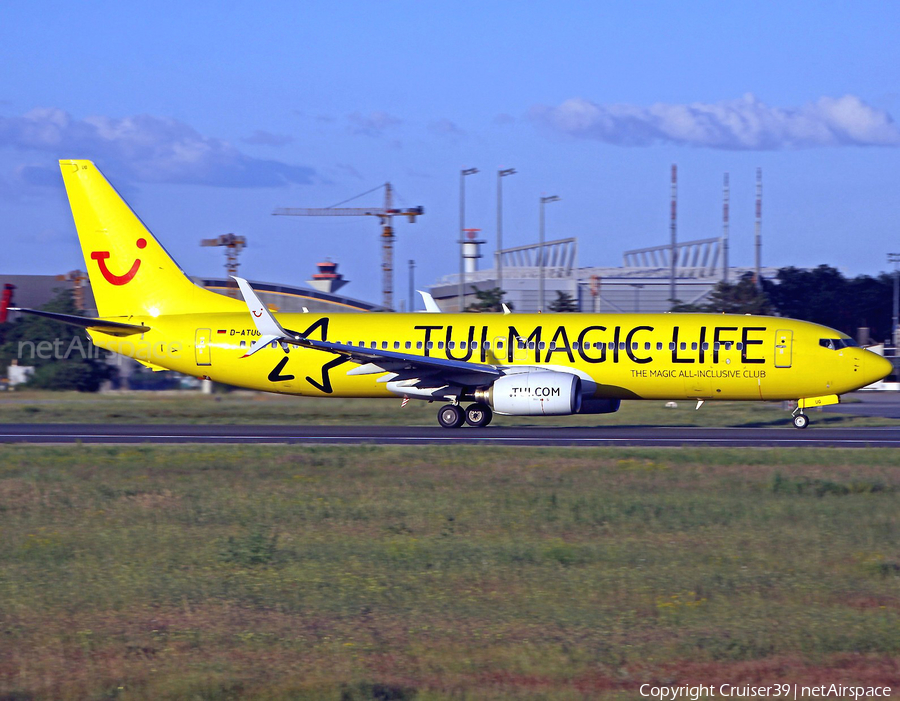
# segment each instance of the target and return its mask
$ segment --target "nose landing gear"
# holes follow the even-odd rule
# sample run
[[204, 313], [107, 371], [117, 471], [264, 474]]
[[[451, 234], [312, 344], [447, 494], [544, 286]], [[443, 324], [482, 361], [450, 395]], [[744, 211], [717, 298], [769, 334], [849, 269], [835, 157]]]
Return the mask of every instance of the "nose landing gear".
[[805, 429], [809, 424], [809, 419], [807, 415], [803, 413], [802, 408], [798, 407], [793, 411], [793, 417], [792, 422], [795, 428], [801, 429]]

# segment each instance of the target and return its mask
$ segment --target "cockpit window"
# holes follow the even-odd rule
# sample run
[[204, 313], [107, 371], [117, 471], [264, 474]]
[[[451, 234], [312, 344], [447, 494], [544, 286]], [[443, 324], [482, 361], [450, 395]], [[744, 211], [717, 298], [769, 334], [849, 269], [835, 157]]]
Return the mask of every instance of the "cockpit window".
[[826, 348], [833, 350], [849, 347], [856, 347], [857, 345], [851, 338], [824, 338], [819, 340], [819, 345]]

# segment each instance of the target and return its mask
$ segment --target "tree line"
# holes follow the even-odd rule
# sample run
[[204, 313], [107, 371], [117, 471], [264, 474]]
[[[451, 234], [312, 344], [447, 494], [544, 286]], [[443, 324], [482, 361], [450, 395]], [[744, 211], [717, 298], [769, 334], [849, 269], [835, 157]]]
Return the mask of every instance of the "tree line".
[[[0, 324], [0, 377], [6, 378], [8, 366], [15, 360], [19, 365], [35, 367], [34, 371], [27, 384], [28, 388], [96, 392], [104, 381], [113, 378], [116, 370], [105, 361], [110, 354], [93, 346], [84, 329], [54, 321], [44, 317], [22, 314], [16, 321]], [[82, 310], [76, 308], [71, 290], [58, 290], [54, 299], [42, 306], [42, 310], [66, 314], [83, 314]]]
[[[877, 276], [862, 275], [848, 279], [834, 267], [824, 264], [812, 269], [786, 267], [779, 269], [774, 279], [764, 279], [758, 287], [753, 273], [748, 272], [734, 282], [718, 282], [704, 304], [684, 304], [676, 301], [670, 311], [773, 315], [808, 321], [837, 329], [854, 338], [859, 327], [868, 327], [871, 340], [878, 342], [890, 339], [893, 309], [894, 282], [892, 274], [882, 273]], [[498, 288], [479, 290], [472, 288], [476, 299], [466, 310], [479, 312], [500, 311], [505, 292]], [[566, 292], [557, 292], [557, 298], [547, 305], [550, 312], [567, 312], [578, 311], [577, 301]]]
[[868, 327], [871, 340], [878, 342], [889, 339], [891, 335], [894, 281], [892, 275], [883, 273], [876, 277], [865, 275], [848, 278], [835, 268], [828, 265], [821, 265], [812, 269], [786, 267], [779, 269], [774, 279], [762, 279], [762, 286], [757, 286], [753, 273], [746, 273], [734, 283], [721, 282], [716, 285], [705, 304], [697, 305], [676, 304], [671, 311], [698, 311], [722, 313], [767, 314], [808, 321], [830, 327], [855, 337], [858, 328]]

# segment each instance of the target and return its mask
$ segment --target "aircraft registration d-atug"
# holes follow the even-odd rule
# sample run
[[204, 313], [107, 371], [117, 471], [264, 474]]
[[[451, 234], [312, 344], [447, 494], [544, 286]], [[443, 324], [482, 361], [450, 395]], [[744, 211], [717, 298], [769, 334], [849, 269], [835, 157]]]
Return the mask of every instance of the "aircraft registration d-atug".
[[881, 379], [892, 371], [890, 362], [858, 346], [843, 333], [812, 323], [776, 317], [710, 314], [443, 314], [403, 313], [272, 314], [245, 280], [235, 277], [245, 302], [196, 287], [90, 160], [61, 160], [60, 165], [98, 311], [98, 319], [42, 312], [36, 313], [86, 328], [96, 345], [135, 359], [154, 370], [166, 369], [250, 389], [307, 396], [406, 398], [442, 402], [437, 418], [442, 427], [486, 426], [494, 414], [524, 416], [612, 413], [623, 400], [797, 400], [792, 422], [798, 429], [808, 426], [807, 408], [838, 403], [840, 395]]

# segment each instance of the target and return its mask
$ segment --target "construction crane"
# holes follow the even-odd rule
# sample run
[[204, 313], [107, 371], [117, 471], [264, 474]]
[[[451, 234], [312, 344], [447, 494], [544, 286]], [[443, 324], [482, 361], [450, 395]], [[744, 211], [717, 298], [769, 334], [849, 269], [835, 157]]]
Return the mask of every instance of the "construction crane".
[[335, 206], [323, 208], [277, 208], [272, 215], [303, 216], [378, 216], [382, 229], [381, 235], [382, 249], [382, 304], [385, 309], [393, 309], [393, 243], [394, 237], [392, 219], [395, 215], [406, 216], [412, 224], [418, 216], [424, 214], [423, 207], [399, 209], [393, 207], [392, 198], [392, 185], [388, 182], [383, 186], [385, 191], [385, 202], [383, 207], [366, 208], [362, 207], [345, 207]]
[[230, 288], [234, 286], [231, 276], [236, 275], [239, 264], [238, 261], [238, 256], [241, 250], [247, 245], [245, 237], [229, 233], [213, 239], [202, 239], [200, 243], [201, 247], [224, 247], [226, 258], [225, 268], [226, 272], [226, 286]]

